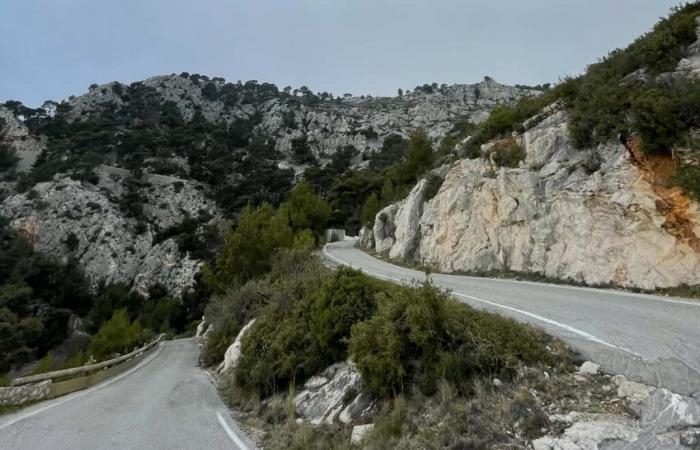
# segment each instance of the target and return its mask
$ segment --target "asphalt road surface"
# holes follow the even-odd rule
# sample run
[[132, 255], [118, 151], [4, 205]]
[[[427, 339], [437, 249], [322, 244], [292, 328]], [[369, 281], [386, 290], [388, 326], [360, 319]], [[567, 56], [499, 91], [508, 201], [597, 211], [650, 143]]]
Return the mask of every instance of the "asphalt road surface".
[[190, 339], [164, 342], [160, 351], [129, 371], [92, 388], [29, 407], [14, 414], [0, 417], [0, 449], [26, 450], [137, 449], [223, 449], [254, 448], [232, 420], [228, 410], [219, 398], [215, 388], [208, 375], [197, 366], [199, 348]]
[[[700, 394], [700, 301], [679, 299], [618, 291], [530, 282], [439, 274], [431, 274], [432, 281], [437, 286], [449, 289], [457, 299], [467, 304], [532, 324], [562, 339], [588, 359], [598, 363], [607, 371], [684, 394]], [[350, 240], [326, 245], [323, 252], [326, 257], [336, 263], [355, 267], [375, 277], [396, 282], [423, 281], [426, 275], [421, 272], [397, 266], [375, 258], [354, 247], [355, 241]]]

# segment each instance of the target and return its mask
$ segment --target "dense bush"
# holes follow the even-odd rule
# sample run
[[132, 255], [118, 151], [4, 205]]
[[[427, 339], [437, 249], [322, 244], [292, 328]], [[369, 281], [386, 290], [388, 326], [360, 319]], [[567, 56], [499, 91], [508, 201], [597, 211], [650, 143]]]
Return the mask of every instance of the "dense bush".
[[301, 270], [306, 273], [293, 275], [310, 281], [292, 296], [278, 294], [262, 312], [250, 332], [244, 337], [240, 364], [236, 370], [236, 380], [245, 389], [264, 395], [286, 390], [289, 385], [302, 383], [309, 377], [332, 363], [346, 358], [351, 324], [367, 319], [374, 310], [376, 282], [356, 271], [342, 268], [324, 282], [316, 276], [317, 270], [312, 267]]
[[213, 295], [204, 312], [207, 322], [213, 327], [213, 331], [206, 341], [200, 359], [206, 367], [220, 362], [223, 358], [225, 351], [233, 342], [240, 330], [263, 306], [267, 304], [272, 294], [272, 288], [267, 280], [252, 280], [239, 287], [231, 287], [226, 292]]
[[311, 300], [311, 329], [319, 351], [327, 361], [337, 361], [346, 359], [351, 326], [370, 317], [376, 308], [376, 301], [375, 296], [379, 289], [378, 284], [372, 279], [352, 269], [341, 267], [333, 273], [332, 277], [315, 292]]
[[301, 182], [291, 191], [287, 200], [276, 210], [267, 203], [257, 208], [247, 207], [243, 212], [235, 231], [231, 231], [227, 237], [221, 253], [217, 258], [213, 267], [206, 267], [204, 271], [205, 278], [210, 286], [218, 292], [223, 292], [227, 287], [238, 283], [242, 283], [266, 273], [271, 269], [275, 252], [281, 249], [288, 249], [296, 246], [307, 246], [310, 240], [312, 245], [320, 240], [324, 228], [330, 214], [329, 208], [325, 201], [315, 194], [309, 184]]
[[143, 328], [138, 320], [130, 322], [127, 311], [124, 309], [114, 311], [110, 320], [104, 323], [97, 333], [93, 336], [90, 347], [90, 352], [95, 359], [100, 360], [108, 359], [118, 353], [123, 354], [130, 351], [146, 342], [153, 335], [150, 331]]
[[8, 170], [12, 168], [19, 160], [19, 158], [14, 150], [7, 145], [1, 143], [3, 137], [0, 132], [0, 173]]
[[519, 365], [550, 361], [553, 357], [546, 348], [547, 340], [545, 335], [511, 320], [476, 310], [455, 301], [447, 294], [426, 283], [417, 287], [386, 288], [380, 299], [377, 313], [371, 319], [353, 325], [349, 351], [363, 376], [363, 381], [369, 391], [381, 396], [405, 392], [410, 384], [417, 381], [422, 391], [429, 394], [435, 390], [437, 380], [444, 379], [464, 391], [468, 390], [472, 377], [479, 375], [492, 375], [506, 378], [514, 375]]
[[231, 231], [227, 237], [221, 253], [217, 258], [214, 268], [205, 268], [205, 279], [216, 291], [223, 292], [228, 286], [238, 283], [244, 282], [257, 276], [261, 276], [270, 270], [272, 256], [277, 249], [290, 247], [293, 241], [293, 233], [287, 222], [286, 218], [278, 214], [269, 204], [264, 204], [258, 208], [247, 207], [243, 212], [235, 231]]
[[310, 184], [302, 180], [293, 188], [288, 197], [280, 206], [278, 213], [286, 218], [288, 224], [291, 228], [292, 232], [296, 234], [303, 230], [311, 230], [319, 239], [323, 234], [325, 227], [330, 215], [330, 208], [326, 202], [316, 194]]

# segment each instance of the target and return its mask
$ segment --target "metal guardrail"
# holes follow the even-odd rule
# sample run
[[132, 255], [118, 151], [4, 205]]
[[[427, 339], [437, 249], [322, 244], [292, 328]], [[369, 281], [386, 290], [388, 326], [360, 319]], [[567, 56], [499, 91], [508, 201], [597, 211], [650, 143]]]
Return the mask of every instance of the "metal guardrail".
[[91, 372], [119, 364], [137, 356], [153, 347], [162, 341], [166, 334], [161, 334], [156, 339], [140, 348], [129, 353], [109, 360], [73, 368], [58, 370], [39, 374], [20, 377], [12, 380], [11, 386], [17, 386], [49, 380]]

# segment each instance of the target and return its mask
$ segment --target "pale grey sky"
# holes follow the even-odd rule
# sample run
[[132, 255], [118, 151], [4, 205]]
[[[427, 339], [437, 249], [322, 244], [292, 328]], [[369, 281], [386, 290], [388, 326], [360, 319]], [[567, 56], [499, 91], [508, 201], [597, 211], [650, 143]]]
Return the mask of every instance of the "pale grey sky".
[[18, 99], [33, 107], [48, 99], [57, 100], [85, 92], [89, 84], [113, 81], [131, 82], [161, 74], [186, 72], [225, 77], [229, 81], [254, 79], [276, 83], [280, 87], [306, 85], [313, 90], [356, 94], [395, 95], [397, 88], [411, 88], [424, 83], [473, 83], [488, 75], [503, 83], [537, 84], [556, 81], [560, 76], [579, 73], [591, 62], [649, 30], [679, 0], [278, 0], [0, 0], [0, 100]]

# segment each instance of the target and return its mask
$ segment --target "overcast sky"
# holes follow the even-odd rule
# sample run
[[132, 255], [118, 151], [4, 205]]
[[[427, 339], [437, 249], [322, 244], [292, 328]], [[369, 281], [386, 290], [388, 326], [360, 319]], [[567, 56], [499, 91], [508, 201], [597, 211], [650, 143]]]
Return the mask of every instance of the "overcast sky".
[[488, 75], [503, 83], [537, 84], [556, 81], [560, 76], [579, 73], [591, 62], [649, 30], [679, 0], [277, 0], [0, 0], [0, 100], [17, 99], [33, 107], [48, 99], [58, 100], [85, 92], [91, 83], [130, 82], [161, 74], [188, 72], [223, 77], [230, 81], [254, 79], [272, 82], [280, 87], [308, 85], [313, 91], [394, 96], [398, 87], [406, 89], [425, 83], [474, 83]]

